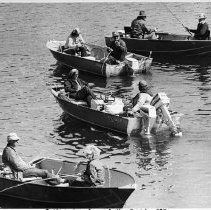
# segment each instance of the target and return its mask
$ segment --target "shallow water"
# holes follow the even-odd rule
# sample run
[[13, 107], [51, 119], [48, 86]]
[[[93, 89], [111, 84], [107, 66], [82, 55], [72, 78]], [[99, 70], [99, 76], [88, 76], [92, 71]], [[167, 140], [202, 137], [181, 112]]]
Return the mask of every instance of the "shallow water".
[[[0, 132], [1, 138], [0, 147], [1, 151], [6, 143], [6, 137], [9, 132], [17, 132], [21, 139], [18, 150], [26, 161], [42, 155], [59, 158], [79, 160], [80, 150], [85, 144], [94, 143], [101, 148], [103, 157], [109, 155], [109, 159], [104, 157], [103, 162], [109, 166], [129, 173], [134, 176], [138, 186], [136, 191], [130, 196], [124, 207], [129, 208], [138, 208], [142, 207], [151, 208], [159, 207], [172, 208], [182, 208], [196, 207], [207, 208], [211, 206], [211, 171], [210, 167], [211, 153], [210, 130], [211, 114], [211, 66], [153, 64], [151, 74], [117, 78], [104, 79], [82, 74], [82, 78], [95, 84], [94, 88], [106, 92], [111, 91], [120, 96], [136, 95], [138, 81], [142, 78], [146, 79], [151, 85], [154, 93], [164, 91], [171, 99], [171, 108], [184, 114], [182, 121], [183, 136], [178, 138], [170, 137], [168, 133], [162, 132], [148, 139], [141, 136], [128, 137], [105, 131], [69, 118], [63, 113], [50, 92], [50, 84], [60, 81], [61, 77], [55, 77], [54, 73], [57, 68], [55, 60], [45, 46], [46, 42], [51, 39], [64, 40], [73, 27], [79, 26], [87, 42], [104, 45], [104, 36], [110, 35], [113, 30], [121, 29], [125, 25], [129, 25], [132, 19], [136, 17], [140, 9], [144, 9], [147, 13], [149, 25], [158, 27], [160, 31], [165, 31], [179, 33], [185, 33], [181, 23], [193, 28], [197, 25], [196, 14], [203, 11], [208, 15], [207, 22], [211, 24], [211, 17], [208, 16], [211, 12], [211, 3], [133, 3], [82, 3], [66, 4], [62, 3], [52, 4], [0, 4], [0, 31], [1, 41], [0, 57], [1, 61], [0, 82], [1, 91], [0, 96], [1, 101], [0, 118]], [[178, 21], [173, 14], [182, 21]]]

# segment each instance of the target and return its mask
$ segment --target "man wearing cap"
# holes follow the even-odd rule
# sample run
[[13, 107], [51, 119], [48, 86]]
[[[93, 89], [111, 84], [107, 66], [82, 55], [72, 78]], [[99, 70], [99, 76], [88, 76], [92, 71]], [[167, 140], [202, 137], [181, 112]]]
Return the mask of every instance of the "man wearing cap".
[[209, 27], [205, 20], [206, 19], [206, 15], [205, 17], [204, 13], [201, 13], [198, 18], [199, 24], [198, 22], [197, 28], [196, 30], [190, 29], [186, 27], [185, 27], [188, 32], [190, 32], [194, 33], [194, 39], [199, 40], [205, 40], [209, 39], [210, 34]]
[[4, 148], [2, 156], [2, 162], [11, 169], [12, 172], [15, 178], [19, 178], [17, 174], [19, 173], [17, 172], [22, 172], [23, 178], [30, 177], [41, 177], [48, 180], [45, 181], [49, 183], [49, 184], [56, 185], [62, 183], [63, 180], [58, 177], [55, 176], [48, 172], [47, 170], [41, 169], [36, 168], [25, 162], [19, 155], [16, 150], [16, 148], [17, 144], [20, 139], [17, 135], [16, 133], [10, 133], [7, 137], [7, 146]]
[[110, 51], [110, 55], [107, 61], [105, 62], [112, 64], [116, 64], [120, 62], [123, 62], [125, 59], [125, 57], [127, 53], [127, 48], [125, 43], [120, 37], [120, 36], [118, 32], [114, 32], [112, 33], [113, 41], [111, 43], [110, 48], [108, 48], [108, 51]]
[[146, 16], [145, 11], [142, 10], [137, 17], [137, 18], [132, 21], [131, 26], [131, 36], [132, 38], [147, 39], [157, 39], [157, 36], [155, 35], [156, 29], [149, 29], [145, 26]]
[[91, 100], [96, 98], [95, 94], [93, 92], [89, 87], [89, 84], [82, 80], [78, 78], [79, 73], [77, 69], [74, 69], [70, 70], [67, 80], [64, 82], [64, 86], [65, 92], [69, 93], [69, 97], [73, 98], [77, 100], [85, 100], [88, 104], [88, 106], [91, 106]]

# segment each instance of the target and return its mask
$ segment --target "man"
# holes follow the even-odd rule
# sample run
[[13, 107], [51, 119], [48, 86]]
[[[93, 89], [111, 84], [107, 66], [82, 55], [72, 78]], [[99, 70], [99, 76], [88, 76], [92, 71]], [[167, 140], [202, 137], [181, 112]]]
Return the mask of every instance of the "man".
[[113, 31], [112, 36], [114, 40], [111, 43], [110, 48], [108, 48], [108, 51], [110, 51], [110, 55], [107, 61], [107, 63], [114, 64], [119, 64], [117, 63], [121, 62], [125, 60], [125, 57], [127, 53], [127, 48], [125, 43], [121, 38], [120, 40], [120, 36], [118, 32], [114, 32]]
[[204, 13], [201, 13], [198, 18], [199, 24], [198, 22], [197, 28], [196, 30], [190, 29], [187, 27], [185, 27], [188, 32], [190, 32], [194, 33], [194, 39], [199, 40], [205, 40], [209, 39], [210, 31], [209, 32], [209, 27], [205, 20], [206, 19], [206, 15], [205, 17]]
[[132, 38], [147, 39], [157, 39], [157, 36], [155, 35], [156, 29], [149, 29], [145, 26], [146, 16], [145, 12], [144, 11], [140, 11], [140, 12], [136, 19], [133, 20], [131, 24], [131, 36]]
[[11, 169], [12, 172], [15, 178], [18, 178], [17, 174], [20, 172], [22, 172], [23, 176], [23, 178], [30, 177], [41, 177], [47, 180], [45, 181], [50, 184], [55, 185], [62, 183], [63, 181], [62, 179], [53, 175], [46, 170], [36, 168], [25, 162], [19, 155], [16, 150], [16, 147], [20, 139], [17, 135], [16, 133], [10, 133], [7, 137], [7, 146], [4, 148], [2, 156], [2, 162]]
[[79, 73], [77, 69], [72, 69], [70, 72], [68, 77], [64, 84], [65, 93], [66, 92], [70, 93], [69, 94], [69, 97], [73, 98], [77, 100], [85, 100], [88, 104], [89, 108], [91, 105], [91, 100], [96, 98], [96, 97], [92, 90], [88, 87], [88, 83], [85, 82], [77, 77]]

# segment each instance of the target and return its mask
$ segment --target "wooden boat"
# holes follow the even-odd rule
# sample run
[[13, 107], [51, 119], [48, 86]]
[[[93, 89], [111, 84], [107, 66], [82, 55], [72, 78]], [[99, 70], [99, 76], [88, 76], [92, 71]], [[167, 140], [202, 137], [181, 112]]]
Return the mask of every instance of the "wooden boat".
[[[195, 40], [189, 35], [184, 35], [165, 33], [156, 33], [159, 39], [153, 40], [144, 39], [130, 38], [130, 27], [125, 27], [125, 31], [122, 31], [122, 38], [125, 42], [128, 49], [128, 51], [138, 54], [143, 55], [149, 55], [150, 52], [152, 52], [153, 61], [161, 61], [165, 62], [172, 61], [178, 61], [178, 63], [187, 63], [192, 64], [203, 62], [209, 62], [211, 57], [211, 40]], [[106, 45], [110, 46], [109, 45], [110, 41], [111, 41], [112, 37], [105, 37]]]
[[[130, 135], [133, 133], [144, 131], [145, 129], [150, 132], [153, 127], [160, 127], [160, 122], [164, 123], [165, 121], [168, 127], [176, 136], [179, 125], [179, 120], [180, 116], [177, 115], [177, 113], [170, 114], [168, 110], [169, 101], [165, 93], [161, 94], [156, 94], [152, 101], [153, 105], [149, 110], [148, 114], [143, 113], [141, 118], [140, 114], [138, 114], [133, 116], [129, 116], [124, 114], [122, 115], [123, 110], [118, 114], [114, 112], [116, 108], [115, 106], [111, 107], [111, 112], [106, 111], [107, 103], [101, 102], [104, 108], [102, 111], [101, 107], [103, 107], [99, 105], [100, 109], [96, 106], [88, 107], [86, 101], [77, 101], [73, 99], [68, 97], [64, 90], [60, 91], [61, 87], [55, 87], [50, 90], [62, 109], [71, 116], [75, 118], [93, 125], [113, 131], [124, 134]], [[142, 118], [143, 116], [148, 117], [149, 121], [149, 125], [142, 125]], [[156, 116], [156, 111], [158, 111], [159, 122], [157, 125]], [[164, 96], [162, 100], [162, 95]]]
[[83, 57], [76, 55], [72, 55], [60, 50], [65, 43], [64, 41], [48, 41], [46, 45], [47, 47], [53, 55], [56, 60], [65, 65], [73, 68], [77, 68], [78, 70], [93, 74], [99, 76], [105, 77], [120, 76], [136, 74], [144, 73], [149, 71], [151, 67], [152, 58], [147, 57], [130, 53], [126, 57], [127, 62], [122, 62], [117, 65], [112, 65], [105, 63], [105, 61], [108, 55], [107, 48], [105, 47], [101, 47], [96, 45], [86, 44], [88, 50], [89, 48], [90, 56]]
[[[1, 207], [12, 208], [10, 207], [17, 208], [122, 208], [128, 198], [135, 189], [136, 185], [133, 177], [126, 173], [116, 170], [105, 168], [105, 178], [106, 184], [102, 187], [77, 187], [71, 186], [67, 183], [54, 186], [48, 184], [40, 178], [35, 179], [31, 181], [26, 177], [27, 181], [21, 181], [4, 177], [3, 171], [0, 176], [0, 197]], [[46, 169], [50, 172], [53, 170], [56, 174], [59, 170], [59, 175], [62, 177], [74, 176], [74, 169], [75, 163], [67, 161], [48, 158], [40, 158], [33, 162], [37, 168]], [[80, 163], [79, 172], [85, 170], [85, 165]]]

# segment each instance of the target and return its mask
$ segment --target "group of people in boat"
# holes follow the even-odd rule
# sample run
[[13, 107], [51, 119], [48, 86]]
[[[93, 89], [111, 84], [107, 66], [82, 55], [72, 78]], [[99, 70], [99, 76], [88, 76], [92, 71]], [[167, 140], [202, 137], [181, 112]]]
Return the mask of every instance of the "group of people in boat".
[[[25, 178], [36, 177], [40, 177], [44, 179], [48, 184], [53, 185], [57, 185], [67, 183], [71, 186], [88, 186], [99, 187], [104, 185], [105, 181], [105, 173], [103, 165], [100, 160], [100, 154], [101, 150], [94, 145], [87, 145], [83, 152], [88, 161], [87, 160], [86, 170], [82, 173], [77, 173], [77, 177], [69, 177], [63, 178], [58, 174], [56, 175], [49, 172], [48, 170], [35, 167], [35, 165], [31, 165], [30, 163], [26, 163], [17, 152], [17, 146], [19, 141], [21, 140], [16, 133], [9, 133], [7, 137], [7, 144], [3, 151], [2, 156], [2, 161], [4, 165], [5, 173], [3, 176], [13, 175], [10, 178], [22, 181]], [[80, 163], [78, 163], [74, 171], [77, 171], [77, 168]]]

